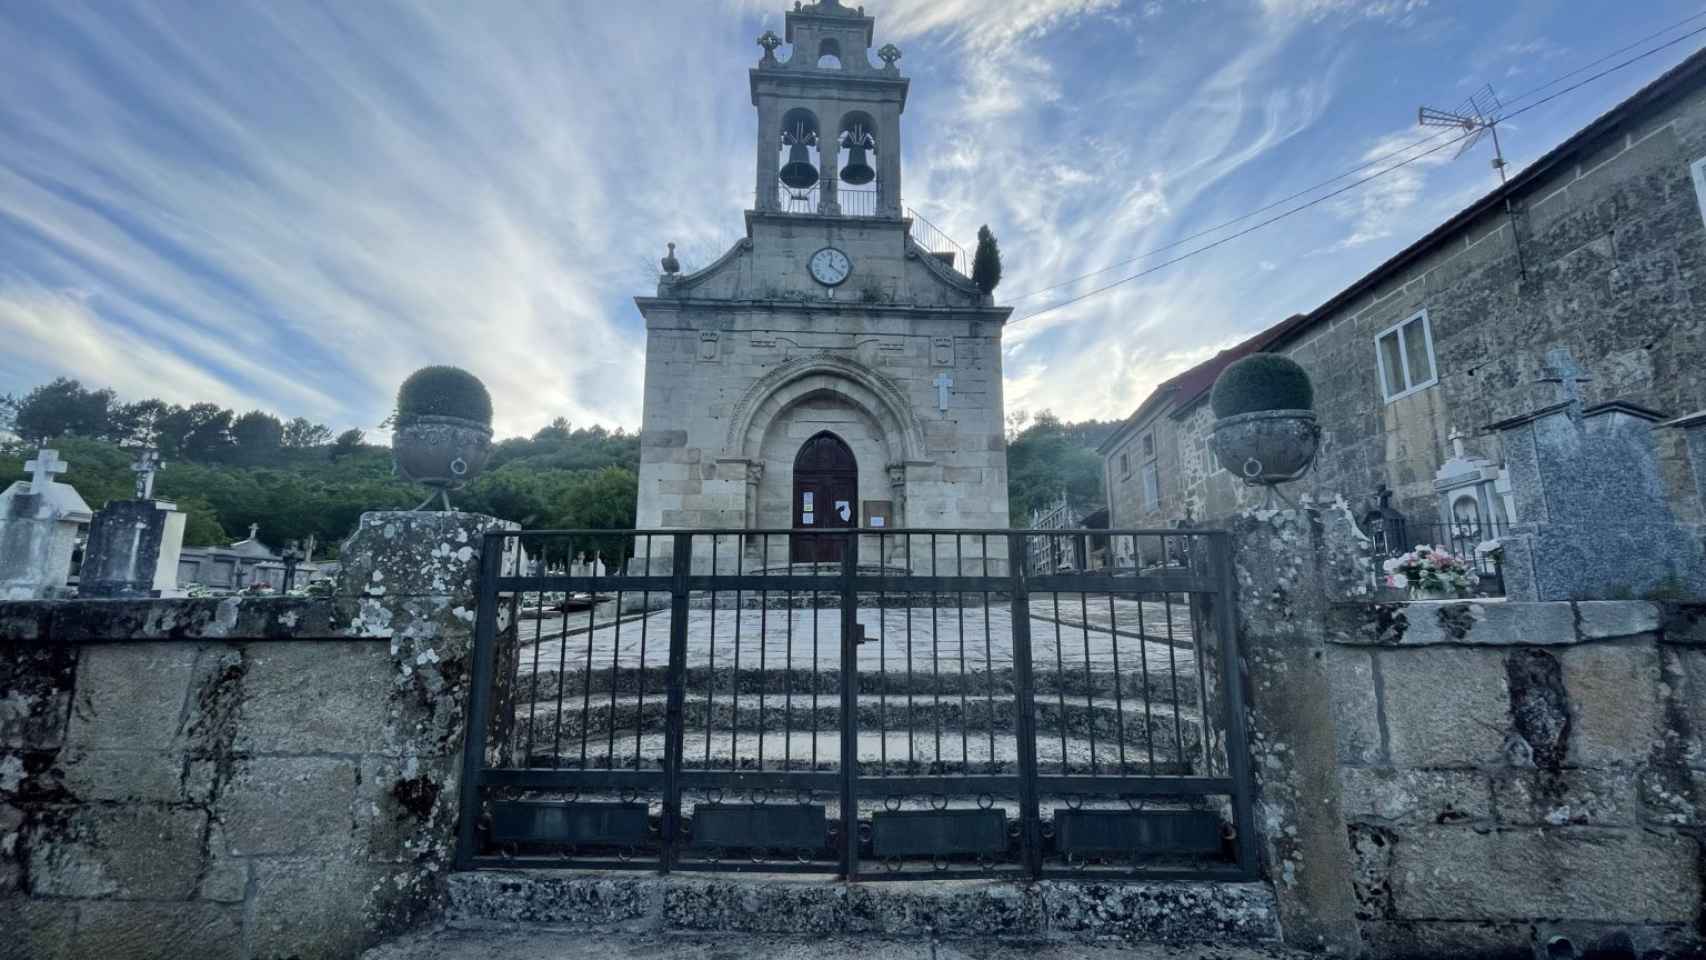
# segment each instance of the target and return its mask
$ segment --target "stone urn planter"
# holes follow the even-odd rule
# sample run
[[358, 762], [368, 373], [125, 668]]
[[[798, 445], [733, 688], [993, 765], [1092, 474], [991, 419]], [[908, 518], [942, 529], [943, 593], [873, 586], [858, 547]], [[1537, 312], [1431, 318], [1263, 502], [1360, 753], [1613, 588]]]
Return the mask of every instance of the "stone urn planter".
[[400, 474], [411, 481], [442, 489], [458, 489], [482, 470], [491, 452], [492, 429], [476, 421], [454, 417], [422, 415], [410, 419], [395, 428], [392, 441], [394, 457]]
[[1221, 466], [1249, 483], [1268, 484], [1291, 481], [1302, 475], [1314, 461], [1321, 432], [1314, 413], [1308, 410], [1280, 409], [1239, 414], [1217, 420], [1211, 432], [1211, 446]]
[[1249, 484], [1273, 486], [1300, 478], [1313, 463], [1322, 433], [1312, 408], [1313, 392], [1308, 376], [1295, 362], [1276, 354], [1255, 354], [1229, 365], [1217, 378], [1210, 400], [1217, 419], [1211, 431], [1210, 445], [1220, 465]]
[[471, 374], [456, 367], [434, 366], [415, 371], [399, 389], [392, 444], [397, 471], [405, 478], [432, 488], [433, 492], [417, 509], [422, 509], [437, 497], [450, 510], [448, 492], [462, 487], [481, 473], [492, 450], [491, 401], [484, 385]]

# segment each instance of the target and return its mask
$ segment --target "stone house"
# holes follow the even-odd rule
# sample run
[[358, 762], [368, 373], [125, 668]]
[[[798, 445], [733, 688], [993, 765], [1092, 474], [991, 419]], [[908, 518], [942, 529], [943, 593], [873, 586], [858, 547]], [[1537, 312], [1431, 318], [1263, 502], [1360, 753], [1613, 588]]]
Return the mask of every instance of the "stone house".
[[[1676, 416], [1706, 406], [1706, 316], [1706, 78], [1706, 53], [1697, 53], [1627, 99], [1482, 198], [1309, 313], [1295, 315], [1161, 385], [1102, 446], [1113, 527], [1170, 526], [1186, 518], [1219, 517], [1261, 496], [1215, 463], [1207, 442], [1214, 419], [1206, 401], [1214, 379], [1227, 363], [1253, 351], [1284, 352], [1311, 372], [1323, 436], [1315, 472], [1296, 485], [1321, 498], [1344, 494], [1355, 505], [1385, 486], [1397, 507], [1418, 523], [1442, 523], [1435, 475], [1453, 455], [1453, 434], [1496, 465], [1505, 459], [1490, 425], [1552, 403], [1559, 387], [1545, 355], [1562, 348], [1591, 378], [1578, 385], [1586, 405], [1617, 401]], [[1668, 483], [1679, 491], [1691, 488], [1679, 430], [1657, 432]], [[1681, 519], [1699, 521], [1691, 498], [1678, 498]]]

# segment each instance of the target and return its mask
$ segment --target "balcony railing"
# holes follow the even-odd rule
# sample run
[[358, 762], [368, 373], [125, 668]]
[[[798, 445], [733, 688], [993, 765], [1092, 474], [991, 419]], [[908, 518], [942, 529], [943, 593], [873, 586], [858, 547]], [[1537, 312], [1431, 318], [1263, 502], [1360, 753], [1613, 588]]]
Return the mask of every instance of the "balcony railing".
[[879, 214], [879, 191], [874, 185], [867, 187], [851, 187], [844, 184], [837, 184], [832, 194], [839, 210], [825, 209], [825, 195], [824, 184], [821, 180], [810, 188], [797, 189], [778, 184], [778, 209], [785, 213], [838, 215], [849, 217], [872, 217]]
[[[838, 183], [833, 190], [834, 207], [828, 207], [824, 181], [807, 188], [791, 188], [779, 183], [776, 209], [782, 213], [841, 216], [846, 217], [874, 217], [880, 215], [881, 193], [877, 185], [854, 187]], [[912, 208], [908, 207], [904, 212], [911, 221], [910, 236], [924, 251], [940, 256], [950, 268], [969, 275], [970, 258], [965, 248]]]

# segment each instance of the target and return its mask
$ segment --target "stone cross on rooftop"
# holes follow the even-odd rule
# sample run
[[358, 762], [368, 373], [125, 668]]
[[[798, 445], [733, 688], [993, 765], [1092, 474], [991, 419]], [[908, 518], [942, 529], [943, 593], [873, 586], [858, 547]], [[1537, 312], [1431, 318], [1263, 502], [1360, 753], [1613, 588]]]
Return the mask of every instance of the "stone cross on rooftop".
[[1559, 399], [1574, 404], [1579, 404], [1581, 400], [1579, 383], [1591, 381], [1592, 377], [1576, 364], [1568, 349], [1556, 348], [1547, 351], [1544, 373], [1536, 382], [1559, 383], [1558, 391], [1561, 395]]
[[135, 487], [136, 499], [141, 500], [151, 499], [155, 475], [165, 464], [161, 461], [157, 450], [150, 448], [142, 448], [137, 451], [136, 458], [130, 466], [131, 471], [136, 474]]
[[52, 449], [39, 449], [35, 458], [25, 463], [24, 468], [32, 474], [30, 493], [35, 494], [46, 493], [53, 482], [53, 475], [66, 473], [68, 464], [58, 458], [57, 451]]

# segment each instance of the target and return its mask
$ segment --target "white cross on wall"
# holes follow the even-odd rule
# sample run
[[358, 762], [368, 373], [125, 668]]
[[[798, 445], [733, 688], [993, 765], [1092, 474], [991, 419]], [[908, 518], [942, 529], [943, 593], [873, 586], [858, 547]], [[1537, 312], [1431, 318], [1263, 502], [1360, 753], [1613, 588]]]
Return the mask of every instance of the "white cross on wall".
[[24, 468], [32, 474], [30, 493], [35, 494], [46, 493], [53, 482], [54, 475], [66, 473], [69, 465], [58, 458], [57, 451], [52, 449], [40, 449], [35, 458], [25, 463]]
[[937, 388], [938, 396], [938, 406], [940, 411], [947, 411], [949, 404], [949, 391], [953, 384], [953, 379], [945, 373], [940, 373], [931, 384]]

